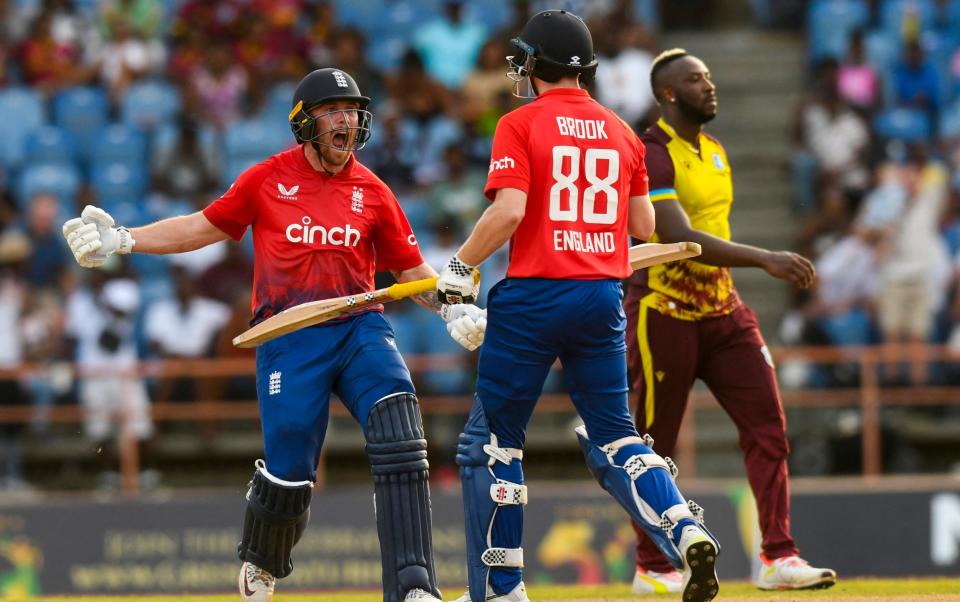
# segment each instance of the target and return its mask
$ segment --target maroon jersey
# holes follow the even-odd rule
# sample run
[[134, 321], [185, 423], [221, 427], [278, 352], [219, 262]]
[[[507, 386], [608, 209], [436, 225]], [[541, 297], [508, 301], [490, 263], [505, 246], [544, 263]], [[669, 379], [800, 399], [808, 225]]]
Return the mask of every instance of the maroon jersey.
[[352, 157], [341, 172], [331, 176], [313, 169], [299, 146], [273, 156], [243, 172], [225, 194], [202, 211], [211, 223], [236, 240], [242, 237], [248, 226], [252, 226], [254, 247], [254, 284], [252, 300], [253, 323], [258, 322], [293, 305], [373, 290], [375, 271], [410, 269], [423, 262], [418, 243], [394, 195], [382, 181]]
[[562, 88], [545, 92], [532, 102], [502, 117], [496, 129], [485, 193], [491, 201], [499, 188], [515, 188], [527, 193], [526, 212], [512, 239], [508, 276], [565, 279], [622, 279], [631, 273], [628, 262], [628, 231], [629, 197], [648, 194], [648, 186], [643, 145], [631, 129], [613, 112], [593, 100], [585, 90]]

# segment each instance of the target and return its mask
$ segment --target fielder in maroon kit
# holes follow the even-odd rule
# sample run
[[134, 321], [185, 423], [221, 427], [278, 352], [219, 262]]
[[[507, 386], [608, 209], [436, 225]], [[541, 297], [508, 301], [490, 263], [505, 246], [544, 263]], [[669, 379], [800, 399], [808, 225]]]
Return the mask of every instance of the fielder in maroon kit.
[[[757, 501], [762, 535], [762, 563], [755, 583], [762, 589], [792, 589], [830, 587], [837, 580], [834, 570], [810, 567], [800, 556], [790, 531], [786, 425], [773, 363], [752, 310], [739, 300], [728, 267], [757, 266], [804, 289], [815, 279], [814, 266], [805, 258], [787, 251], [775, 252], [730, 241], [729, 211], [733, 201], [732, 179], [726, 154], [719, 142], [701, 130], [717, 113], [716, 88], [704, 63], [680, 49], [665, 52], [655, 59], [651, 72], [652, 87], [663, 117], [643, 134], [650, 191], [656, 217], [655, 242], [697, 241], [703, 252], [697, 259], [664, 264], [639, 271], [630, 279], [626, 299], [628, 360], [637, 397], [636, 428], [653, 436], [658, 453], [669, 455], [673, 452], [691, 388], [697, 377], [704, 381], [738, 428], [749, 482]], [[679, 591], [681, 577], [637, 524], [638, 542], [634, 594], [649, 594]]]
[[[434, 270], [424, 262], [416, 239], [394, 195], [384, 183], [352, 156], [370, 137], [371, 113], [354, 80], [346, 72], [326, 67], [306, 75], [294, 93], [289, 123], [298, 145], [243, 171], [227, 192], [202, 211], [127, 230], [115, 226], [112, 216], [91, 205], [62, 229], [79, 265], [98, 268], [113, 253], [167, 254], [193, 250], [227, 238], [240, 239], [248, 227], [253, 231], [255, 273], [252, 306], [254, 324], [296, 304], [371, 291], [375, 271], [391, 271], [400, 282], [435, 276]], [[237, 582], [243, 602], [270, 602], [276, 582], [293, 571], [291, 551], [306, 530], [316, 469], [328, 422], [330, 395], [335, 392], [362, 428], [374, 484], [374, 508], [381, 545], [383, 602], [440, 602], [431, 544], [431, 514], [426, 446], [417, 397], [407, 369], [394, 343], [394, 334], [378, 305], [320, 325], [293, 331], [257, 348], [257, 385], [265, 452], [250, 482], [238, 556], [243, 562]], [[443, 309], [452, 338], [471, 351], [483, 341], [484, 310], [465, 305]], [[441, 309], [433, 292], [416, 300], [433, 311]]]

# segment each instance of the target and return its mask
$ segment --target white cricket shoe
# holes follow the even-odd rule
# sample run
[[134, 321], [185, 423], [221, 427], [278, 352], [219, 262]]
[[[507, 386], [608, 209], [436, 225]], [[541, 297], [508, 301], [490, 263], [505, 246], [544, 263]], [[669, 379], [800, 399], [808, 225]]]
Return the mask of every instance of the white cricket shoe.
[[[527, 596], [523, 582], [521, 582], [512, 590], [508, 593], [499, 595], [494, 593], [489, 594], [484, 602], [531, 602]], [[469, 590], [460, 597], [452, 602], [473, 602]]]
[[709, 602], [719, 593], [719, 583], [715, 568], [719, 547], [716, 541], [700, 526], [688, 525], [683, 528], [678, 547], [684, 560], [684, 567], [682, 587], [682, 602]]
[[276, 579], [271, 573], [249, 562], [244, 562], [241, 568], [239, 576], [239, 586], [241, 597], [244, 602], [270, 602], [273, 596]]
[[679, 593], [682, 588], [683, 576], [680, 572], [675, 570], [663, 573], [638, 568], [634, 576], [631, 590], [633, 594], [640, 596], [673, 593]]
[[756, 582], [756, 586], [762, 590], [824, 589], [835, 585], [837, 578], [836, 572], [832, 569], [811, 567], [808, 562], [796, 555], [770, 560], [761, 553], [760, 557], [762, 562]]
[[442, 600], [434, 595], [430, 592], [419, 588], [415, 588], [405, 593], [404, 602], [415, 602], [419, 601], [426, 602], [442, 602]]

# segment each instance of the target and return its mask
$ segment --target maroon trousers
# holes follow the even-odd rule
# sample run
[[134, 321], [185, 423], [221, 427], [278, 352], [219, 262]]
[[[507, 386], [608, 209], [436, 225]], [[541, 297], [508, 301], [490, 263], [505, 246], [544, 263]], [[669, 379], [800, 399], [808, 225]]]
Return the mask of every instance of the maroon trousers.
[[[696, 378], [702, 379], [738, 428], [740, 446], [744, 453], [747, 477], [757, 503], [764, 555], [772, 559], [799, 553], [790, 532], [786, 424], [774, 369], [753, 311], [744, 304], [728, 316], [688, 321], [665, 316], [643, 301], [649, 289], [629, 285], [624, 303], [627, 319], [627, 345], [630, 374], [637, 400], [636, 422], [639, 433], [649, 433], [655, 440], [655, 451], [662, 456], [673, 455], [689, 393]], [[639, 568], [661, 572], [674, 569], [638, 525], [633, 524], [638, 537], [637, 562]]]

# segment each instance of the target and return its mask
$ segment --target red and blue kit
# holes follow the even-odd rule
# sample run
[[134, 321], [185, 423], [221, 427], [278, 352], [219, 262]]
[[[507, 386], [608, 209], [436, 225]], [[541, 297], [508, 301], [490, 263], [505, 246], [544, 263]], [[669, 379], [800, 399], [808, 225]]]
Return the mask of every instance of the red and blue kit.
[[210, 222], [236, 240], [241, 238], [248, 227], [252, 227], [255, 253], [255, 272], [252, 302], [253, 322], [258, 322], [289, 307], [306, 302], [365, 292], [373, 289], [375, 271], [410, 269], [423, 262], [418, 243], [395, 197], [386, 185], [368, 169], [352, 158], [341, 172], [331, 176], [313, 169], [298, 146], [254, 166], [242, 173], [227, 192], [202, 211]]
[[502, 117], [495, 134], [485, 194], [492, 201], [498, 189], [515, 188], [527, 193], [526, 213], [511, 241], [509, 277], [567, 278], [584, 280], [601, 279], [621, 279], [629, 275], [627, 226], [630, 197], [648, 194], [643, 145], [635, 134], [616, 114], [593, 100], [585, 90], [562, 88], [544, 92], [535, 101]]

